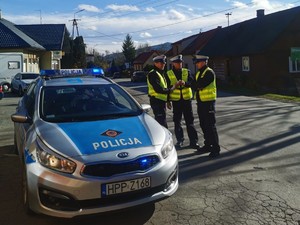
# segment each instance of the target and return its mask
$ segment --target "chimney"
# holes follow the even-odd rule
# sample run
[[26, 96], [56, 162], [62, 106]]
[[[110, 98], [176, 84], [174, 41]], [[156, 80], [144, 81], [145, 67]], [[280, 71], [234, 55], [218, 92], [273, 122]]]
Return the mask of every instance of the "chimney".
[[261, 9], [257, 10], [257, 18], [262, 18], [264, 15], [264, 9]]

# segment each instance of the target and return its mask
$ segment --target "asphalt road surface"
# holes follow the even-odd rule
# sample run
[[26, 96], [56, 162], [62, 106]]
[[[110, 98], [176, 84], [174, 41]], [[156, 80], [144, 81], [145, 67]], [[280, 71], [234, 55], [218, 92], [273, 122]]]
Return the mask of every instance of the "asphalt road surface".
[[[197, 155], [194, 150], [188, 148], [178, 149], [179, 161], [179, 175], [180, 187], [174, 196], [160, 202], [119, 212], [69, 219], [54, 218], [42, 215], [28, 216], [23, 210], [21, 203], [20, 171], [18, 157], [13, 154], [13, 126], [9, 116], [14, 112], [19, 97], [8, 95], [0, 101], [0, 225], [101, 225], [105, 224], [116, 225], [126, 224], [131, 225], [204, 225], [208, 224], [225, 225], [260, 225], [264, 224], [277, 225], [300, 225], [300, 104], [284, 103], [253, 97], [231, 95], [227, 93], [219, 92], [217, 103], [217, 125], [222, 150], [219, 158], [212, 160], [206, 155]], [[133, 83], [124, 79], [115, 80], [126, 88], [140, 103], [149, 103], [145, 83]], [[203, 142], [203, 137], [196, 114], [196, 106], [194, 102], [195, 123], [200, 137], [199, 144]], [[168, 110], [168, 122], [169, 128], [173, 133], [172, 111]], [[185, 145], [189, 144], [187, 139]]]

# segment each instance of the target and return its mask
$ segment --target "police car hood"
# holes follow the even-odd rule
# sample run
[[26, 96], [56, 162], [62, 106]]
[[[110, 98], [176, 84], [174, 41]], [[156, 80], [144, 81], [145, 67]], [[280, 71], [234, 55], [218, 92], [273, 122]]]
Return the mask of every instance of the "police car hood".
[[52, 149], [66, 156], [73, 157], [78, 156], [98, 154], [106, 152], [116, 151], [125, 149], [127, 150], [145, 147], [161, 145], [164, 143], [167, 133], [166, 129], [159, 125], [152, 117], [145, 113], [139, 116], [108, 120], [92, 121], [82, 122], [50, 123], [40, 120], [37, 124], [36, 128], [37, 134], [44, 143]]

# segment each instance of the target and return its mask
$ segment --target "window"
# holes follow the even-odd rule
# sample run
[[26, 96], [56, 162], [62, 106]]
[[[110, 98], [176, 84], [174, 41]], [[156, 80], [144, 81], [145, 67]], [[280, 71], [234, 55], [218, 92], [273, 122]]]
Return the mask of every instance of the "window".
[[289, 58], [289, 72], [300, 72], [300, 48], [291, 48], [291, 56]]
[[242, 71], [250, 71], [250, 61], [248, 56], [244, 56], [246, 57], [242, 57]]
[[20, 67], [20, 62], [16, 61], [9, 61], [8, 64], [8, 69], [19, 69]]

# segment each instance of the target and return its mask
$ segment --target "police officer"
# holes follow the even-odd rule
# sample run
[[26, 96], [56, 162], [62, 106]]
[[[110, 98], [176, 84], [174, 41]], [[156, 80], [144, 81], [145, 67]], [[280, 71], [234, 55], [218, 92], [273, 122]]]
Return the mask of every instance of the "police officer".
[[148, 73], [147, 77], [148, 91], [148, 95], [150, 99], [150, 104], [152, 108], [156, 121], [166, 128], [168, 128], [166, 118], [166, 103], [168, 98], [168, 94], [172, 92], [175, 88], [175, 86], [168, 88], [166, 80], [165, 81], [164, 70], [166, 62], [166, 56], [164, 55], [160, 55], [153, 58], [154, 66], [154, 68]]
[[204, 146], [198, 148], [198, 153], [206, 153], [210, 152], [209, 156], [212, 158], [219, 156], [220, 152], [219, 140], [218, 133], [216, 127], [215, 108], [215, 104], [217, 96], [216, 77], [214, 71], [207, 65], [209, 57], [202, 55], [198, 54], [194, 56], [194, 62], [198, 70], [196, 74], [195, 79], [194, 87], [196, 91], [195, 95], [197, 102], [197, 112], [199, 117], [200, 125], [204, 135]]
[[184, 134], [181, 122], [183, 114], [185, 122], [191, 148], [197, 149], [199, 148], [198, 141], [198, 135], [196, 130], [194, 126], [194, 118], [192, 108], [192, 99], [193, 95], [192, 91], [191, 86], [193, 79], [188, 69], [182, 67], [183, 60], [182, 55], [178, 55], [170, 59], [172, 63], [172, 69], [167, 71], [167, 78], [168, 86], [171, 87], [174, 85], [178, 87], [174, 91], [169, 94], [169, 100], [171, 101], [173, 109], [173, 118], [175, 134], [177, 141], [175, 147], [179, 148], [183, 147], [184, 139]]

